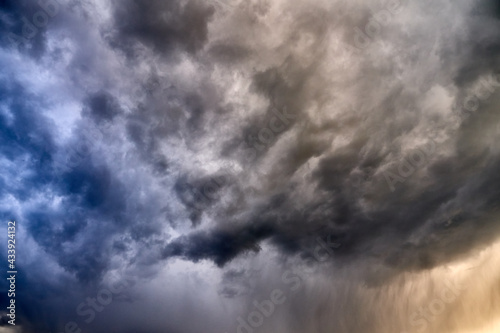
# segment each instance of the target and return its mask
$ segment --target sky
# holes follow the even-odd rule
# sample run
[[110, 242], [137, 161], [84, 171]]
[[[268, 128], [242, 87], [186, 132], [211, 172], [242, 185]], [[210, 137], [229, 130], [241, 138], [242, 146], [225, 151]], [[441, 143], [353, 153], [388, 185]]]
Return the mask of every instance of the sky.
[[[485, 0], [0, 0], [0, 210], [1, 232], [0, 333], [200, 333], [414, 333], [500, 333], [500, 133], [500, 1]], [[9, 324], [8, 237], [8, 221], [16, 221], [16, 325]]]

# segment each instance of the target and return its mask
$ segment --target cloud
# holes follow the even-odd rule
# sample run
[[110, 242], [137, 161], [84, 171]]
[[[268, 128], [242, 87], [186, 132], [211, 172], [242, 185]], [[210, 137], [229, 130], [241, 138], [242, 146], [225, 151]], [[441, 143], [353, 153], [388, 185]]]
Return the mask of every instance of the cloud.
[[174, 2], [155, 1], [144, 3], [133, 1], [114, 1], [114, 29], [118, 34], [110, 40], [111, 45], [121, 47], [131, 56], [134, 51], [134, 44], [138, 43], [150, 48], [162, 55], [169, 56], [179, 51], [194, 53], [203, 47], [207, 40], [208, 28], [208, 22], [213, 13], [213, 8], [200, 1]]
[[[306, 267], [303, 288], [262, 329], [324, 331], [333, 327], [348, 332], [404, 329], [411, 312], [397, 311], [397, 318], [375, 319], [372, 310], [380, 306], [387, 317], [392, 303], [401, 305], [419, 289], [436, 291], [435, 282], [451, 274], [444, 268], [493, 246], [498, 238], [499, 151], [495, 143], [500, 135], [496, 109], [500, 102], [498, 74], [498, 7], [494, 1], [387, 1], [367, 4], [361, 1], [278, 1], [254, 0], [225, 6], [203, 1], [90, 1], [60, 4], [59, 11], [24, 44], [1, 46], [0, 59], [7, 73], [0, 77], [0, 163], [3, 171], [0, 192], [0, 215], [5, 219], [17, 219], [26, 228], [27, 254], [55, 269], [48, 279], [41, 279], [41, 288], [33, 284], [50, 270], [28, 261], [22, 287], [38, 297], [19, 296], [27, 303], [22, 319], [25, 332], [61, 329], [67, 321], [78, 320], [73, 311], [85, 296], [94, 294], [115, 275], [133, 277], [144, 282], [131, 291], [132, 303], [120, 302], [106, 310], [116, 319], [120, 309], [132, 314], [138, 311], [157, 313], [153, 294], [174, 295], [175, 301], [210, 322], [210, 327], [222, 329], [216, 321], [234, 317], [257, 297], [268, 298], [271, 284], [257, 278], [253, 291], [242, 282], [255, 267], [265, 266], [263, 275], [278, 285], [286, 269]], [[30, 19], [40, 10], [38, 2], [6, 2], [0, 5], [1, 40], [23, 33], [23, 17]], [[230, 315], [223, 314], [223, 305], [206, 314], [191, 289], [190, 278], [214, 290], [201, 297], [208, 304], [230, 304]], [[163, 323], [123, 322], [150, 331], [199, 329], [199, 324]], [[320, 239], [337, 245], [327, 260], [309, 266]], [[159, 282], [166, 266], [187, 274], [170, 289]], [[92, 331], [123, 328], [116, 320], [97, 319]], [[168, 318], [174, 318], [176, 303], [160, 300]], [[444, 332], [454, 329], [452, 319], [441, 321]], [[75, 290], [65, 302], [60, 296], [72, 285]], [[493, 269], [480, 278], [489, 281], [497, 274]], [[312, 323], [305, 308], [312, 309], [316, 321]], [[46, 310], [39, 310], [44, 299], [50, 299]], [[471, 329], [481, 324], [469, 318]], [[139, 297], [146, 289], [150, 299]], [[462, 307], [446, 309], [462, 313]]]

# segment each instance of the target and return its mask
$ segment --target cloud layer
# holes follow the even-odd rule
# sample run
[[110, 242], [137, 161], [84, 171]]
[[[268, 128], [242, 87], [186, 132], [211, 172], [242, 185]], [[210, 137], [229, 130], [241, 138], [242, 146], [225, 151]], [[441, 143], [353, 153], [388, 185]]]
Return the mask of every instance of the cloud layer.
[[[448, 268], [492, 257], [500, 233], [498, 221], [500, 151], [496, 143], [499, 138], [500, 73], [498, 64], [500, 13], [496, 0], [382, 1], [225, 1], [24, 1], [0, 3], [1, 46], [0, 103], [1, 167], [0, 216], [21, 224], [19, 262], [22, 267], [20, 332], [63, 330], [68, 321], [94, 332], [233, 330], [238, 317], [245, 318], [255, 299], [269, 299], [274, 285], [286, 292], [287, 301], [258, 329], [276, 332], [332, 331], [349, 332], [458, 331], [462, 322], [472, 331], [491, 321], [498, 306], [498, 288], [492, 280], [499, 275], [496, 266], [477, 270], [474, 277], [487, 285], [478, 299], [468, 290], [434, 320], [413, 318], [413, 305], [430, 303], [445, 287], [440, 280], [473, 281], [472, 273]], [[137, 281], [87, 327], [75, 309], [89, 297], [125, 278]], [[472, 305], [486, 306], [481, 316], [463, 315]], [[302, 282], [300, 291], [288, 291], [294, 277]], [[169, 325], [154, 319], [156, 313], [170, 320]], [[407, 308], [390, 315], [396, 305]], [[165, 279], [173, 281], [168, 287], [159, 282]], [[118, 319], [127, 312], [132, 319]]]

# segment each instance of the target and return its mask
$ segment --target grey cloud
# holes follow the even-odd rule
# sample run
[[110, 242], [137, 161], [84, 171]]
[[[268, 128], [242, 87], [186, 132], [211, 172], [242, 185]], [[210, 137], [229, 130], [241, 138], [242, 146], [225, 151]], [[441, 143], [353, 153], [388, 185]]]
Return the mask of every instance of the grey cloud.
[[134, 43], [139, 42], [166, 56], [174, 55], [178, 50], [193, 53], [202, 48], [207, 39], [207, 24], [213, 13], [213, 8], [200, 1], [191, 0], [184, 4], [177, 2], [153, 1], [145, 3], [133, 1], [118, 1], [114, 2], [115, 13], [114, 17], [117, 36], [111, 40], [111, 44], [124, 49], [129, 55], [134, 53]]
[[[270, 269], [279, 278], [289, 263], [301, 268], [313, 256], [318, 237], [340, 244], [326, 260], [309, 269], [327, 270], [335, 283], [301, 291], [276, 317], [297, 330], [326, 331], [335, 326], [342, 332], [364, 331], [378, 320], [370, 315], [364, 322], [359, 320], [377, 298], [413, 288], [412, 281], [491, 245], [498, 239], [498, 142], [497, 89], [481, 100], [477, 110], [463, 115], [463, 103], [484, 76], [498, 74], [498, 14], [487, 8], [496, 4], [488, 1], [406, 1], [363, 49], [352, 52], [355, 28], [364, 29], [384, 3], [369, 7], [363, 2], [284, 2], [253, 1], [222, 10], [202, 1], [128, 1], [111, 3], [110, 16], [89, 16], [85, 5], [73, 7], [78, 22], [89, 22], [87, 29], [67, 23], [67, 34], [82, 41], [55, 51], [49, 65], [40, 59], [39, 67], [49, 66], [53, 75], [68, 84], [64, 90], [78, 110], [67, 122], [66, 138], [53, 134], [63, 120], [45, 117], [59, 107], [48, 98], [27, 93], [14, 79], [1, 84], [0, 151], [8, 166], [0, 194], [13, 208], [1, 212], [1, 217], [25, 220], [28, 234], [43, 252], [40, 257], [53, 259], [69, 280], [39, 297], [48, 297], [71, 285], [91, 291], [112, 272], [125, 270], [145, 280], [145, 291], [165, 267], [178, 269], [178, 262], [223, 272], [218, 295], [230, 302], [251, 301], [245, 279], [254, 258], [277, 255], [276, 266]], [[26, 319], [41, 331], [61, 325], [53, 316], [45, 321], [36, 311], [40, 302], [26, 308]], [[182, 323], [160, 323], [153, 321], [128, 326], [147, 331], [181, 330]], [[182, 306], [196, 309], [200, 319], [215, 320], [194, 303], [198, 296], [188, 292]], [[434, 146], [420, 166], [403, 164], [433, 142]], [[131, 323], [100, 319], [92, 327], [97, 332]], [[6, 18], [23, 13], [17, 3], [0, 7]], [[404, 179], [390, 186], [384, 173], [402, 174], [402, 166], [408, 169]], [[55, 33], [49, 29], [32, 42], [39, 44], [36, 59], [46, 52], [44, 34]], [[266, 281], [258, 279], [256, 296], [268, 297]], [[163, 308], [173, 319], [177, 304], [164, 299]], [[14, 164], [20, 165], [22, 184], [14, 185]], [[144, 312], [159, 310], [136, 295], [139, 304], [149, 304]], [[126, 313], [134, 314], [141, 307], [132, 301]], [[25, 85], [42, 92], [35, 77]], [[77, 150], [78, 163], [63, 163]], [[49, 303], [55, 309], [65, 308], [65, 301]], [[186, 331], [195, 331], [201, 324], [190, 322]], [[310, 323], [308, 305], [318, 323]], [[430, 285], [441, 277], [437, 274], [427, 281]], [[44, 270], [35, 270], [33, 276], [43, 276]], [[276, 130], [276, 118], [285, 125]], [[20, 57], [34, 51], [21, 49]], [[119, 310], [108, 310], [117, 319]], [[224, 170], [224, 161], [234, 166]], [[36, 329], [25, 325], [26, 333]], [[186, 285], [179, 283], [180, 295]]]

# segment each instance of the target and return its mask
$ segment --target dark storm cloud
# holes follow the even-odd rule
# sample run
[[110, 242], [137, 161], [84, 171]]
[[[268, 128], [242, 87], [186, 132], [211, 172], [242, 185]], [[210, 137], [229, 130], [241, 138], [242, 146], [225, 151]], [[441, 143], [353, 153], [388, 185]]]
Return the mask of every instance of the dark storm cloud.
[[[296, 117], [287, 131], [299, 133], [297, 145], [289, 148], [268, 175], [263, 176], [271, 182], [277, 179], [289, 183], [282, 192], [274, 193], [272, 198], [282, 197], [280, 203], [268, 205], [250, 218], [232, 237], [254, 228], [253, 220], [264, 217], [272, 227], [265, 238], [286, 252], [307, 251], [306, 245], [318, 236], [329, 234], [343, 244], [335, 253], [353, 258], [371, 256], [379, 258], [386, 264], [404, 270], [426, 269], [444, 263], [465, 253], [472, 248], [491, 242], [498, 233], [495, 222], [496, 183], [489, 173], [484, 172], [486, 165], [495, 166], [496, 155], [482, 151], [481, 144], [466, 153], [467, 142], [440, 142], [424, 167], [426, 175], [424, 183], [419, 186], [420, 173], [402, 183], [392, 193], [382, 170], [387, 170], [387, 164], [398, 165], [395, 155], [407, 160], [415, 154], [415, 150], [403, 150], [393, 143], [398, 137], [417, 129], [420, 121], [427, 121], [416, 96], [395, 95], [372, 107], [362, 104], [365, 97], [361, 92], [358, 107], [374, 112], [357, 119], [354, 113], [351, 120], [326, 123], [319, 125], [308, 124], [303, 113], [307, 103], [318, 100], [309, 90], [308, 84], [318, 75], [317, 65], [304, 66], [297, 54], [291, 53], [281, 66], [256, 73], [253, 78], [253, 88], [274, 106], [288, 107]], [[481, 15], [476, 13], [469, 25], [470, 37], [478, 42], [466, 46], [464, 57], [456, 60], [457, 73], [469, 72], [471, 81], [495, 68], [497, 29], [478, 28]], [[247, 248], [246, 243], [225, 248], [217, 245], [222, 227], [203, 237], [197, 234], [180, 239], [167, 246], [166, 256], [181, 256], [197, 261], [201, 258], [211, 258], [220, 265]], [[314, 200], [293, 214], [292, 189], [301, 187], [298, 181], [291, 181], [292, 176], [311, 159], [319, 156], [318, 166], [312, 173], [310, 181], [317, 187], [317, 195]], [[253, 133], [254, 139], [266, 124], [261, 115], [259, 121], [251, 120], [233, 140], [228, 142], [223, 154], [229, 154]], [[352, 142], [332, 152], [326, 142], [310, 140], [313, 133], [329, 132], [334, 135], [354, 134]], [[365, 89], [373, 89], [373, 83], [365, 80], [376, 64], [374, 58], [372, 63], [359, 63], [366, 71], [353, 84]], [[417, 112], [405, 119], [399, 117], [404, 110], [399, 108], [406, 100], [416, 106]], [[484, 117], [492, 118], [491, 112], [485, 107], [473, 117], [473, 121], [485, 125]], [[466, 129], [470, 126], [464, 123], [453, 136], [460, 139], [468, 130], [478, 136], [479, 124], [475, 130]], [[325, 30], [319, 22], [318, 29], [309, 29], [320, 44], [324, 39]], [[261, 147], [259, 159], [267, 158], [270, 150], [279, 140], [279, 135], [274, 142]], [[327, 206], [316, 218], [310, 215], [311, 207]], [[202, 256], [198, 244], [211, 244], [217, 251], [207, 250]], [[258, 244], [264, 240], [249, 232], [250, 243]], [[442, 45], [441, 60], [446, 63], [448, 45]], [[449, 146], [456, 152], [445, 158], [442, 151]], [[488, 13], [489, 23], [494, 28], [500, 23]], [[379, 115], [395, 120], [385, 125]], [[408, 89], [406, 85], [395, 88], [395, 92]], [[437, 80], [456, 78], [453, 73]], [[497, 97], [491, 97], [489, 103], [497, 105]], [[461, 241], [466, 235], [470, 235], [470, 243]], [[423, 86], [432, 86], [432, 81], [423, 81]], [[361, 206], [362, 201], [370, 206], [369, 210]], [[419, 149], [426, 150], [430, 144], [426, 143]], [[380, 138], [387, 146], [376, 144]], [[462, 213], [457, 213], [459, 207], [465, 207]], [[410, 41], [404, 40], [397, 41], [403, 45]], [[484, 61], [476, 61], [476, 54]], [[250, 172], [254, 164], [245, 168]], [[309, 22], [305, 16], [300, 22]], [[445, 225], [451, 220], [456, 221], [450, 225]], [[483, 184], [481, 188], [474, 189], [479, 184]]]
[[162, 1], [158, 0], [143, 2], [130, 0], [126, 1], [114, 1], [114, 15], [116, 34], [111, 40], [111, 44], [124, 50], [130, 55], [134, 55], [135, 43], [142, 44], [165, 56], [171, 56], [180, 50], [191, 53], [195, 53], [203, 47], [207, 40], [208, 29], [207, 25], [214, 11], [213, 7], [202, 1], [192, 0], [185, 3], [178, 1]]
[[[23, 220], [30, 238], [41, 251], [40, 258], [53, 260], [63, 272], [55, 282], [42, 279], [38, 288], [34, 282], [47, 272], [42, 268], [33, 269], [21, 286], [36, 296], [24, 298], [25, 332], [61, 329], [56, 314], [73, 312], [82, 291], [93, 292], [111, 271], [131, 268], [132, 274], [151, 280], [162, 265], [176, 265], [178, 258], [203, 267], [208, 260], [224, 271], [220, 294], [230, 300], [249, 293], [242, 281], [247, 271], [241, 261], [277, 250], [280, 263], [310, 261], [319, 241], [335, 247], [327, 261], [333, 268], [358, 264], [362, 282], [374, 287], [388, 285], [402, 273], [423, 271], [442, 265], [492, 243], [499, 236], [498, 217], [500, 156], [494, 144], [498, 139], [498, 87], [482, 100], [478, 109], [464, 117], [462, 104], [483, 75], [498, 73], [498, 17], [484, 1], [475, 6], [443, 0], [438, 3], [451, 12], [446, 18], [427, 2], [406, 2], [400, 17], [394, 15], [369, 38], [366, 48], [350, 54], [336, 45], [352, 39], [356, 28], [364, 30], [385, 4], [370, 9], [359, 1], [332, 5], [302, 1], [291, 3], [256, 1], [241, 3], [224, 12], [203, 1], [112, 1], [109, 21], [83, 4], [74, 8], [83, 27], [68, 21], [63, 31], [76, 40], [57, 39], [49, 66], [40, 59], [36, 66], [50, 67], [53, 78], [35, 70], [32, 78], [23, 82], [38, 93], [31, 94], [12, 78], [0, 83], [0, 152], [6, 167], [0, 190], [3, 206], [2, 218]], [[24, 5], [2, 1], [1, 29], [22, 34], [22, 15], [32, 17], [37, 8], [33, 1]], [[20, 50], [39, 58], [46, 51], [51, 31], [43, 29]], [[55, 81], [61, 77], [60, 89], [71, 99], [74, 112], [52, 100], [40, 86]], [[136, 322], [131, 326], [154, 332], [188, 327], [178, 319], [174, 324]], [[47, 306], [55, 314], [45, 319], [41, 303], [76, 284], [78, 291], [65, 302], [58, 298]], [[130, 305], [130, 313], [171, 310], [176, 302], [167, 300], [162, 307]], [[353, 312], [364, 299], [351, 289], [342, 298]], [[96, 323], [95, 333], [119, 325], [119, 320]], [[425, 163], [416, 167], [406, 164], [423, 150]], [[179, 296], [189, 310], [200, 295]], [[307, 327], [305, 316], [296, 315], [297, 327]], [[383, 273], [365, 273], [368, 261]], [[309, 313], [296, 302], [291, 313]], [[387, 171], [397, 175], [396, 183], [387, 182]], [[330, 311], [326, 299], [317, 313]], [[463, 19], [466, 28], [452, 25], [455, 20]], [[354, 327], [357, 319], [351, 315], [345, 322]], [[346, 7], [340, 20], [337, 7]], [[188, 319], [191, 330], [200, 329]], [[225, 160], [234, 167], [224, 168]]]
[[[489, 73], [493, 70], [498, 72], [500, 65], [497, 54], [500, 52], [500, 42], [498, 39], [498, 35], [500, 12], [500, 6], [497, 1], [489, 0], [480, 1], [472, 13], [472, 17], [466, 38], [455, 46], [466, 49], [464, 53], [460, 52], [462, 65], [458, 69], [456, 77], [456, 81], [459, 86], [465, 86], [473, 81], [479, 76]], [[446, 56], [453, 56], [451, 53]], [[448, 52], [453, 52], [453, 49]]]
[[[281, 150], [273, 168], [263, 178], [278, 184], [285, 184], [282, 189], [268, 195], [263, 189], [259, 194], [270, 202], [257, 208], [249, 206], [244, 200], [234, 204], [238, 211], [253, 210], [240, 227], [230, 232], [219, 225], [201, 235], [195, 231], [167, 245], [163, 253], [164, 257], [177, 256], [193, 260], [210, 259], [221, 265], [264, 240], [269, 240], [287, 253], [307, 252], [304, 246], [317, 236], [326, 233], [343, 241], [339, 254], [362, 255], [372, 248], [390, 253], [399, 247], [420, 248], [428, 241], [419, 244], [407, 243], [409, 237], [423, 228], [435, 228], [436, 238], [449, 232], [426, 224], [439, 223], [452, 208], [463, 205], [469, 198], [457, 197], [457, 193], [468, 186], [470, 179], [465, 177], [478, 172], [470, 164], [478, 158], [474, 153], [464, 155], [459, 152], [442, 160], [437, 153], [427, 167], [430, 184], [426, 188], [414, 190], [416, 180], [410, 179], [391, 192], [381, 172], [395, 155], [406, 156], [411, 154], [390, 143], [399, 135], [416, 127], [420, 118], [418, 114], [388, 124], [388, 131], [384, 133], [380, 114], [396, 120], [400, 111], [393, 103], [418, 103], [412, 95], [391, 96], [373, 107], [371, 115], [351, 114], [348, 118], [319, 123], [310, 120], [304, 111], [313, 103], [324, 104], [321, 90], [320, 65], [325, 56], [327, 36], [330, 32], [325, 13], [311, 7], [307, 12], [294, 12], [298, 17], [278, 50], [283, 61], [252, 73], [251, 91], [270, 103], [259, 115], [248, 116], [228, 137], [220, 140], [223, 154], [228, 157], [246, 153], [240, 147], [255, 145], [249, 139], [257, 141], [256, 158], [242, 167], [249, 172], [276, 151], [283, 138], [292, 134], [298, 143]], [[110, 92], [98, 91], [85, 97], [82, 116], [97, 126], [125, 120], [127, 137], [134, 144], [143, 163], [149, 163], [156, 176], [168, 176], [170, 161], [162, 152], [162, 141], [180, 136], [196, 151], [196, 143], [209, 136], [208, 125], [213, 96], [221, 93], [193, 92], [179, 89], [156, 77], [144, 104], [138, 105], [126, 116], [117, 99]], [[125, 3], [114, 3], [113, 10], [116, 33], [113, 43], [125, 48], [134, 48], [133, 43], [138, 42], [163, 55], [178, 49], [190, 52], [200, 51], [208, 37], [207, 25], [213, 14], [213, 7], [194, 1], [185, 3], [156, 1], [145, 3], [129, 1]], [[105, 220], [111, 234], [118, 231], [110, 227], [120, 220], [123, 228], [133, 222], [122, 220], [129, 205], [124, 184], [114, 176], [113, 168], [124, 167], [118, 164], [112, 167], [98, 164], [99, 154], [88, 146], [88, 159], [56, 176], [45, 167], [45, 179], [53, 179], [56, 192], [68, 198], [65, 202], [76, 210], [91, 212], [91, 218]], [[224, 186], [216, 188], [215, 198], [201, 202], [191, 193], [202, 191], [205, 184], [214, 177], [200, 174], [189, 179], [178, 179], [172, 189], [185, 207], [194, 226], [199, 226], [203, 211], [216, 211]], [[472, 78], [493, 66], [495, 50], [494, 33], [476, 29], [477, 23], [470, 23], [470, 32], [486, 37], [468, 48], [472, 53], [480, 43], [489, 64], [460, 59], [458, 74], [468, 72]], [[33, 232], [41, 243], [45, 239], [73, 239], [77, 234], [84, 233], [90, 217], [82, 217], [82, 227], [69, 222], [58, 233], [50, 227], [41, 228], [50, 220], [39, 212], [33, 215]], [[89, 250], [81, 264], [72, 265], [72, 255], [62, 252], [69, 268], [84, 280], [95, 279], [105, 272], [107, 256], [94, 258], [94, 252]], [[296, 209], [297, 192], [303, 185], [301, 179], [293, 179], [313, 159], [318, 159], [308, 181], [318, 192], [315, 198], [304, 198], [300, 209]], [[290, 115], [283, 130], [275, 134], [271, 142], [262, 143], [262, 131], [276, 115], [276, 111]], [[364, 78], [377, 75], [374, 61], [359, 64], [366, 70], [352, 85], [368, 90], [374, 87]], [[315, 61], [304, 61], [305, 54], [297, 49], [302, 34], [311, 35]], [[332, 152], [329, 142], [315, 137], [322, 134], [332, 138], [343, 135], [354, 135], [350, 143]], [[223, 49], [249, 50], [248, 55], [259, 52], [258, 45], [227, 39]], [[448, 257], [425, 259], [427, 251], [423, 250], [422, 258], [406, 261], [407, 266], [419, 268], [435, 265]], [[110, 245], [98, 237], [95, 244], [83, 243], [98, 252]], [[241, 193], [248, 185], [233, 175], [230, 184]], [[264, 220], [270, 225], [265, 232], [255, 232], [255, 221]], [[492, 202], [496, 199], [483, 190], [482, 194], [472, 193], [471, 198], [479, 197]], [[377, 145], [367, 133], [371, 131], [390, 147]], [[365, 96], [361, 94], [357, 109], [368, 109]], [[395, 237], [389, 250], [380, 244], [389, 237]], [[442, 172], [443, 164], [453, 165], [454, 173]], [[372, 206], [368, 212], [360, 206], [360, 198]], [[95, 270], [88, 270], [84, 261], [96, 262]], [[78, 143], [85, 130], [77, 131], [73, 142]], [[232, 245], [221, 246], [232, 237], [237, 237]], [[479, 121], [487, 114], [483, 112], [472, 116]], [[44, 154], [49, 161], [55, 152], [50, 151]], [[48, 251], [55, 254], [62, 251], [57, 247]], [[389, 255], [388, 262], [400, 262]], [[214, 119], [222, 122], [223, 112]], [[457, 133], [467, 130], [464, 124]], [[399, 86], [393, 94], [406, 88]], [[153, 234], [153, 227], [144, 237]], [[461, 252], [452, 249], [450, 255]], [[208, 57], [215, 56], [212, 48]]]
[[243, 228], [229, 231], [222, 230], [209, 233], [203, 232], [196, 232], [188, 237], [182, 237], [171, 242], [162, 251], [161, 256], [164, 258], [178, 257], [196, 262], [204, 259], [213, 260], [218, 266], [222, 266], [244, 251], [259, 251], [258, 243], [272, 234], [274, 228], [270, 224], [260, 223], [257, 225], [253, 225], [247, 228]]
[[227, 185], [227, 176], [222, 175], [220, 176], [205, 177], [194, 180], [188, 180], [187, 177], [180, 177], [177, 181], [174, 187], [174, 190], [179, 199], [190, 211], [190, 218], [194, 226], [195, 225], [199, 225], [203, 211], [216, 202], [225, 185]]
[[112, 121], [114, 117], [115, 117], [123, 112], [120, 107], [117, 101], [113, 96], [106, 92], [99, 92], [91, 96], [90, 96], [87, 102], [87, 108], [84, 112], [84, 114], [88, 113], [90, 117], [98, 123], [105, 121]]

